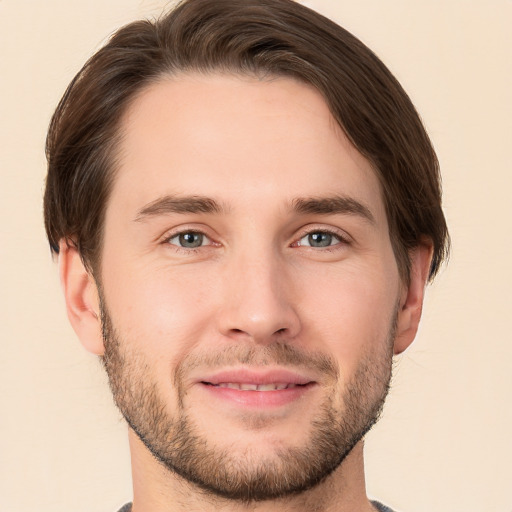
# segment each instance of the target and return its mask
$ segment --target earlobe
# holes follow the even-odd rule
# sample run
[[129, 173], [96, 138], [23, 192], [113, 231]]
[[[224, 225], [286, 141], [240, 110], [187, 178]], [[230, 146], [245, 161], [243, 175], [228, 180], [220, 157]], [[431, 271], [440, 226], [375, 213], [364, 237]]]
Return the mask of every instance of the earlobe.
[[102, 355], [104, 351], [101, 324], [99, 297], [96, 282], [84, 265], [77, 249], [64, 240], [60, 240], [59, 248], [59, 273], [65, 299], [68, 318], [75, 332], [86, 349], [93, 354]]
[[396, 334], [394, 345], [394, 352], [396, 356], [406, 350], [415, 338], [418, 328], [421, 316], [425, 289], [428, 278], [433, 251], [433, 244], [429, 241], [425, 241], [421, 243], [409, 253], [410, 261], [410, 282], [408, 286], [404, 286], [404, 290], [400, 301], [397, 319]]

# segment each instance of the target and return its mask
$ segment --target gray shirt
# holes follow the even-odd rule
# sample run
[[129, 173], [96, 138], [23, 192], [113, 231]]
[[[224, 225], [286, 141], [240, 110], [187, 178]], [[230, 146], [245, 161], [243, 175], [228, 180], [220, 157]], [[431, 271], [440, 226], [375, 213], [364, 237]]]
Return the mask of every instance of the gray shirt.
[[372, 505], [380, 512], [393, 512], [393, 510], [377, 501], [371, 501]]
[[[380, 512], [393, 512], [391, 509], [380, 503], [375, 501], [372, 501], [372, 505]], [[131, 512], [131, 503], [129, 503], [125, 505], [118, 511], [121, 512]]]

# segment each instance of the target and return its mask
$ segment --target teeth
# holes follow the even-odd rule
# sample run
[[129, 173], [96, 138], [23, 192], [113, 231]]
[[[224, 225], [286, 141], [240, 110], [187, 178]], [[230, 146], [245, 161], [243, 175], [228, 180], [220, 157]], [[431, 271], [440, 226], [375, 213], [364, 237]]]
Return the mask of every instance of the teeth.
[[[257, 386], [258, 391], [271, 391], [279, 389], [277, 386], [280, 386], [277, 384], [263, 384]], [[285, 388], [280, 388], [282, 389], [284, 389]]]
[[279, 383], [259, 384], [261, 385], [246, 383], [220, 383], [215, 385], [216, 387], [227, 388], [246, 391], [269, 391], [282, 390], [296, 387], [296, 384]]
[[239, 389], [241, 390], [254, 391], [258, 390], [258, 386], [254, 384], [248, 384], [244, 383], [239, 385]]

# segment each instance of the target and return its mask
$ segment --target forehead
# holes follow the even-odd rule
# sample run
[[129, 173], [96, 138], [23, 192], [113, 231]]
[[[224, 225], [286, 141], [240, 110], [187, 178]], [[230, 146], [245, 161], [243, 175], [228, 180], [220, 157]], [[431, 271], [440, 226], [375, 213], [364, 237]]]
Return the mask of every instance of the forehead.
[[132, 211], [164, 195], [199, 195], [213, 198], [236, 209], [256, 205], [277, 205], [292, 201], [297, 197], [348, 195], [369, 205], [376, 217], [385, 216], [379, 183], [370, 164], [350, 143], [334, 119], [323, 97], [311, 86], [289, 78], [257, 79], [250, 76], [184, 74], [164, 79], [144, 89], [131, 104], [121, 124], [122, 139], [120, 144], [119, 167], [108, 208], [118, 206]]

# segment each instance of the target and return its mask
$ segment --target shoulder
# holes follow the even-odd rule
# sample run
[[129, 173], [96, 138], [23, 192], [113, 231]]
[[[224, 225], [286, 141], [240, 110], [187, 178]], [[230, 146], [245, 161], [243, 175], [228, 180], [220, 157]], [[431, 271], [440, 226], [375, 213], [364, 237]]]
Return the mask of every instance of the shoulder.
[[377, 501], [371, 501], [372, 505], [375, 507], [378, 512], [394, 512], [393, 510]]
[[118, 512], [131, 512], [132, 504], [130, 503], [128, 503], [124, 505]]

